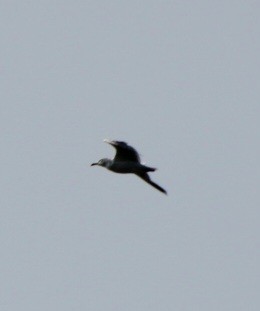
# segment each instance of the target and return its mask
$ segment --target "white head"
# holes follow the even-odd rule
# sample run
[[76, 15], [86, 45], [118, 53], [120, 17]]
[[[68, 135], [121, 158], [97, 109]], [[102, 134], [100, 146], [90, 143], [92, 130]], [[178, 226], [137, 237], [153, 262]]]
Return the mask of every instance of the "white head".
[[105, 158], [104, 158], [100, 160], [96, 163], [92, 163], [91, 166], [97, 165], [100, 166], [107, 168], [109, 168], [112, 164], [112, 160]]

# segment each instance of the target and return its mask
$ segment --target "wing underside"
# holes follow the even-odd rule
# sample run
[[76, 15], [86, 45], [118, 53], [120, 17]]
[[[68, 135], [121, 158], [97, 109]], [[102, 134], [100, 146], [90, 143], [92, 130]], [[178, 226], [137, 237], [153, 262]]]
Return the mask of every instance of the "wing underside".
[[138, 178], [139, 177], [146, 182], [161, 192], [165, 194], [167, 194], [166, 190], [164, 189], [160, 186], [151, 180], [148, 174], [147, 173], [143, 173], [141, 174], [137, 174]]
[[117, 141], [103, 140], [113, 146], [116, 150], [116, 155], [115, 153], [114, 161], [128, 161], [140, 163], [140, 157], [138, 153], [134, 148], [130, 146], [126, 143], [122, 141]]

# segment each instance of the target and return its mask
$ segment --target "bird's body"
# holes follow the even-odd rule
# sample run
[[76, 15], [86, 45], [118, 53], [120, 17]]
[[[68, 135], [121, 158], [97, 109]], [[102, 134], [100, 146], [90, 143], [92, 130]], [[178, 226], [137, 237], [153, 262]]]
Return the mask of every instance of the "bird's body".
[[144, 165], [140, 163], [133, 162], [127, 161], [123, 161], [113, 162], [112, 160], [112, 163], [108, 163], [110, 164], [106, 167], [107, 169], [116, 173], [124, 173], [122, 174], [128, 173], [132, 173], [137, 174], [141, 172], [145, 173], [146, 172], [153, 171], [157, 170], [155, 168], [151, 168]]
[[158, 190], [166, 194], [168, 193], [161, 187], [152, 181], [147, 173], [155, 171], [157, 169], [143, 165], [140, 161], [140, 157], [137, 151], [126, 143], [121, 141], [112, 141], [105, 139], [107, 140], [103, 140], [116, 148], [116, 154], [113, 160], [105, 158], [101, 159], [96, 163], [91, 164], [92, 166], [95, 165], [102, 166], [113, 172], [126, 174], [127, 173], [131, 173], [136, 175], [154, 187]]

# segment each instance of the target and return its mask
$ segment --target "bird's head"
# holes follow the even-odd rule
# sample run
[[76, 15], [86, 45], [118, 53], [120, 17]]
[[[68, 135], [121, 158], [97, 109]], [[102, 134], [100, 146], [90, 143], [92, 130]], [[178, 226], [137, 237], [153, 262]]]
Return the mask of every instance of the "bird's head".
[[107, 168], [109, 168], [111, 165], [112, 161], [110, 159], [104, 158], [100, 160], [96, 163], [92, 163], [91, 166], [97, 165], [100, 166]]

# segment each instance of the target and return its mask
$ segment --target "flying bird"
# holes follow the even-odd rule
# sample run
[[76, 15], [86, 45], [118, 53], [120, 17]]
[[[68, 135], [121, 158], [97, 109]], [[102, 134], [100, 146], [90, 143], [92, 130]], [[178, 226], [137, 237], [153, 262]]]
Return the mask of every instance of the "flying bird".
[[156, 168], [149, 167], [141, 164], [140, 157], [137, 151], [133, 147], [129, 146], [126, 142], [120, 141], [112, 141], [105, 139], [104, 141], [112, 146], [116, 149], [116, 153], [113, 160], [106, 158], [101, 159], [96, 163], [92, 163], [91, 166], [97, 165], [105, 168], [116, 173], [132, 173], [136, 175], [149, 184], [158, 190], [165, 194], [167, 194], [166, 190], [161, 187], [150, 179], [148, 172], [152, 172], [156, 170]]

